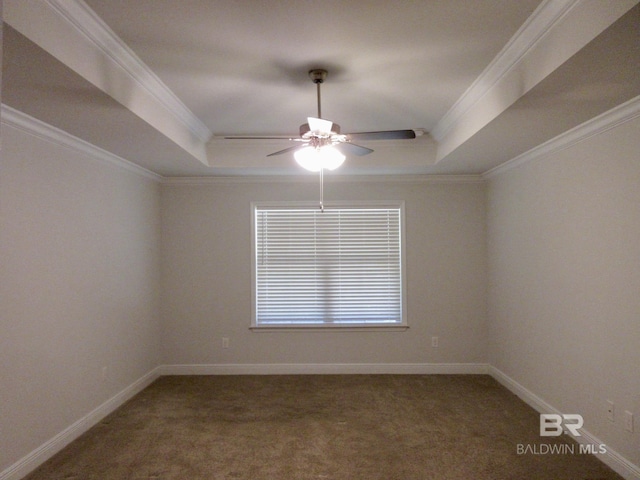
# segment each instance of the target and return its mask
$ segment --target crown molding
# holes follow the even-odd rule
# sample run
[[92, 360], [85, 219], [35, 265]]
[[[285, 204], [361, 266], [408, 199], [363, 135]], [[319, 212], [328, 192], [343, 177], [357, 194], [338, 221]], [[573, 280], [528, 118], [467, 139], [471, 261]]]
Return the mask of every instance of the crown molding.
[[[412, 184], [473, 184], [484, 183], [483, 175], [432, 175], [426, 174], [404, 175], [342, 175], [333, 173], [325, 176], [325, 182], [338, 183], [389, 183]], [[288, 183], [294, 182], [299, 183], [318, 183], [318, 174], [302, 174], [300, 175], [262, 175], [240, 176], [212, 176], [190, 177], [162, 177], [162, 184], [166, 186], [195, 186], [218, 185], [257, 184]]]
[[161, 104], [191, 132], [199, 141], [206, 142], [211, 136], [211, 132], [208, 128], [160, 79], [116, 34], [83, 0], [72, 1], [66, 0], [44, 0], [47, 4], [104, 54], [124, 70], [124, 72]]
[[479, 76], [441, 119], [430, 132], [436, 140], [441, 141], [461, 117], [518, 64], [545, 34], [576, 4], [583, 0], [544, 0]]
[[634, 119], [640, 116], [640, 95], [588, 121], [561, 134], [482, 174], [483, 178], [488, 179], [497, 176], [532, 160], [561, 151], [589, 138], [607, 131]]
[[31, 135], [73, 150], [87, 155], [91, 158], [96, 160], [119, 168], [155, 181], [160, 182], [163, 177], [132, 162], [122, 158], [116, 155], [68, 133], [60, 129], [4, 104], [2, 104], [0, 112], [1, 123], [25, 132]]
[[637, 4], [639, 0], [618, 0], [614, 2], [602, 2], [587, 0], [545, 0], [471, 86], [442, 118], [431, 132], [439, 144], [435, 163], [443, 161], [456, 150], [475, 136], [492, 121], [508, 110], [511, 106], [593, 40]]

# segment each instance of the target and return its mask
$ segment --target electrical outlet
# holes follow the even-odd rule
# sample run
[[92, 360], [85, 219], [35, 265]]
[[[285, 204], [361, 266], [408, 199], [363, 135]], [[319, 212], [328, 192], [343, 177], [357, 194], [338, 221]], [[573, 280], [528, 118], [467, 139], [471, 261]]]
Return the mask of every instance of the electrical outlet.
[[626, 411], [625, 410], [625, 415], [624, 419], [625, 429], [630, 432], [633, 432], [634, 427], [633, 414], [632, 412]]
[[615, 420], [615, 413], [614, 404], [612, 401], [608, 400], [606, 401], [606, 405], [607, 411], [606, 409], [607, 415], [607, 419], [612, 422], [616, 421]]
[[222, 348], [225, 349], [229, 348], [230, 341], [229, 337], [222, 337]]
[[438, 347], [439, 339], [437, 336], [432, 336], [431, 342], [431, 346], [434, 348], [436, 348]]

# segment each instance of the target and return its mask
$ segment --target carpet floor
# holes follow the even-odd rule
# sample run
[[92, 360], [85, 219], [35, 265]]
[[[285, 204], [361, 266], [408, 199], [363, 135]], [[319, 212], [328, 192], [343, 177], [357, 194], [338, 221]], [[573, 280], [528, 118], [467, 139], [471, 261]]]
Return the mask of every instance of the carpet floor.
[[[29, 480], [77, 479], [88, 480], [163, 479], [196, 480], [200, 479], [303, 480], [309, 479], [376, 480], [442, 479], [487, 480], [517, 479], [594, 480], [622, 479], [595, 456], [582, 453], [570, 436], [544, 437], [539, 436], [539, 414], [487, 375], [301, 375], [297, 376], [174, 376], [162, 377], [25, 478]], [[555, 451], [543, 452], [554, 444]]]

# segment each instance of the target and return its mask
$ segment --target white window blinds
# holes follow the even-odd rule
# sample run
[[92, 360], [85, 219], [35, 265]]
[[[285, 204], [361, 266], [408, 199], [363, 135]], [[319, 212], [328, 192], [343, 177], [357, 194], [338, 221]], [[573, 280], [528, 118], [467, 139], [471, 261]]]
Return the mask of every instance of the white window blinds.
[[336, 326], [403, 325], [401, 226], [401, 206], [387, 207], [326, 208], [323, 213], [316, 207], [303, 208], [254, 206], [255, 247], [254, 326]]

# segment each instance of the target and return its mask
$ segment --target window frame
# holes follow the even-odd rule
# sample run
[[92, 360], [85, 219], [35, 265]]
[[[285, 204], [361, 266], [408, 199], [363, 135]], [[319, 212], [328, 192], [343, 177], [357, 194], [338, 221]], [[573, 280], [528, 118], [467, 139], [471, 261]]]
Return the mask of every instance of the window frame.
[[329, 330], [352, 331], [377, 331], [399, 331], [408, 329], [406, 293], [406, 237], [405, 204], [404, 200], [390, 201], [349, 201], [327, 202], [323, 205], [326, 210], [341, 208], [349, 209], [358, 208], [366, 209], [387, 208], [399, 209], [400, 280], [400, 295], [401, 321], [393, 323], [330, 323], [296, 323], [261, 325], [257, 323], [257, 264], [256, 213], [258, 208], [289, 209], [319, 209], [317, 202], [300, 202], [286, 201], [282, 202], [266, 201], [257, 201], [251, 202], [251, 274], [252, 278], [251, 293], [251, 321], [250, 330], [255, 331], [298, 331], [302, 330], [315, 331]]

